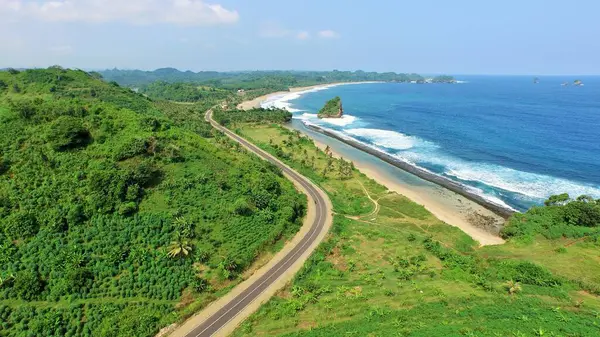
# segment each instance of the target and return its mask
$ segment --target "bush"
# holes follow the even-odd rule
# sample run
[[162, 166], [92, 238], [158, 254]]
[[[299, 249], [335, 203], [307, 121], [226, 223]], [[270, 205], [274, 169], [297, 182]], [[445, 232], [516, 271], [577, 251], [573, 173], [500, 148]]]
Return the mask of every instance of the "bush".
[[508, 280], [513, 280], [524, 284], [535, 285], [545, 287], [551, 287], [561, 285], [562, 281], [554, 276], [546, 269], [538, 265], [531, 262], [520, 262], [516, 263], [508, 261], [501, 263], [499, 270], [502, 278]]
[[149, 144], [147, 140], [138, 138], [134, 138], [121, 145], [117, 150], [115, 154], [115, 159], [120, 161], [123, 160], [135, 157], [136, 156], [148, 153]]
[[91, 137], [89, 132], [82, 124], [81, 119], [69, 116], [61, 116], [54, 121], [50, 127], [50, 130], [47, 139], [55, 151], [64, 151], [80, 147], [85, 146], [91, 142]]
[[38, 299], [44, 289], [44, 283], [37, 272], [29, 271], [23, 271], [18, 273], [15, 277], [14, 284], [13, 288], [19, 298], [30, 301]]
[[563, 194], [550, 197], [545, 203], [546, 207], [533, 207], [523, 214], [514, 214], [500, 233], [505, 238], [531, 239], [537, 235], [540, 234], [549, 239], [556, 239], [564, 237], [573, 238], [596, 235], [600, 234], [600, 203], [589, 196], [581, 196], [574, 200], [569, 199], [568, 194]]
[[6, 234], [9, 238], [16, 239], [23, 239], [35, 236], [39, 229], [39, 225], [34, 215], [31, 213], [24, 211], [17, 211], [10, 214], [4, 221], [4, 229]]

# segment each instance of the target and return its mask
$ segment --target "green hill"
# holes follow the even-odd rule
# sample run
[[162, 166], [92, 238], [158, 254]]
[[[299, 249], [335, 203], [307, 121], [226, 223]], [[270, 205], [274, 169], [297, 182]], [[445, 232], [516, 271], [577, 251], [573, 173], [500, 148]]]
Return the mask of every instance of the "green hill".
[[162, 327], [178, 319], [187, 305], [202, 306], [222, 288], [229, 285], [268, 247], [297, 230], [304, 212], [305, 200], [275, 167], [247, 154], [204, 122], [198, 106], [152, 101], [128, 89], [101, 80], [99, 75], [56, 67], [45, 70], [0, 71], [0, 336], [152, 336]]
[[338, 96], [328, 101], [327, 101], [323, 108], [319, 111], [318, 116], [320, 118], [339, 118], [343, 115], [343, 110], [341, 100], [342, 99]]

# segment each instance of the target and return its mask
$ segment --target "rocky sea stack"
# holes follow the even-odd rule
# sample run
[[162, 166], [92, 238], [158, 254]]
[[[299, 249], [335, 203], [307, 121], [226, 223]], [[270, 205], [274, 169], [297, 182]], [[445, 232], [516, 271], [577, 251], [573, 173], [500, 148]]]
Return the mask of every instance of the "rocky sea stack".
[[318, 117], [321, 118], [341, 118], [343, 115], [343, 109], [341, 99], [338, 95], [336, 97], [328, 101], [320, 111], [319, 110]]

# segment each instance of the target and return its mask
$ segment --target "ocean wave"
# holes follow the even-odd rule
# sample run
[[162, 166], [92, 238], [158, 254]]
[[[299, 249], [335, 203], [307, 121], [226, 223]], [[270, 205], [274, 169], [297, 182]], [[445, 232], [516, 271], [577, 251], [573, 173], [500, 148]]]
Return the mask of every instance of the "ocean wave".
[[293, 117], [291, 118], [302, 120], [310, 120], [318, 118], [318, 114], [304, 113], [300, 115], [293, 115]]
[[263, 108], [277, 108], [284, 109], [292, 113], [304, 111], [299, 109], [293, 108], [290, 102], [301, 97], [303, 94], [309, 93], [316, 92], [329, 89], [333, 87], [344, 85], [360, 84], [373, 83], [379, 83], [377, 82], [350, 82], [348, 83], [336, 83], [330, 84], [314, 87], [299, 91], [293, 92], [274, 95], [270, 96], [263, 102], [259, 105]]
[[343, 130], [350, 135], [361, 137], [378, 146], [396, 150], [406, 150], [421, 145], [427, 145], [431, 146], [432, 144], [416, 137], [410, 136], [394, 131], [377, 129], [359, 128]]
[[480, 183], [507, 191], [516, 193], [533, 198], [541, 199], [545, 199], [552, 195], [568, 192], [573, 198], [580, 195], [590, 195], [596, 198], [600, 198], [600, 187], [556, 177], [520, 171], [513, 169], [496, 165], [477, 163], [462, 163], [458, 161], [451, 161], [444, 163], [447, 169], [446, 174], [465, 181], [471, 181]]
[[[410, 142], [429, 145], [431, 147], [432, 143], [413, 137], [407, 136], [397, 132], [385, 130], [373, 129], [353, 129], [341, 131], [323, 127], [309, 121], [303, 121], [303, 124], [307, 126], [315, 125], [322, 129], [334, 134], [341, 138], [350, 140], [361, 144], [381, 153], [389, 155], [401, 161], [418, 169], [445, 179], [451, 179], [439, 173], [430, 170], [417, 164], [417, 163], [409, 158], [414, 158], [418, 157], [409, 155], [415, 153], [411, 152], [402, 152], [399, 154], [391, 154], [382, 149], [382, 145], [366, 142], [356, 138], [349, 134], [348, 131], [352, 131], [355, 136], [376, 135], [376, 137], [380, 137], [385, 133], [389, 138], [387, 139], [395, 139], [396, 143], [400, 139], [399, 135], [406, 138], [411, 138]], [[480, 196], [488, 201], [501, 207], [515, 211], [518, 211], [509, 205], [498, 197], [485, 193], [482, 189], [457, 182], [459, 184], [465, 189], [472, 193]], [[369, 141], [373, 141], [373, 136]], [[402, 145], [397, 143], [394, 145]], [[408, 143], [403, 144], [408, 146]]]
[[[573, 197], [585, 194], [600, 199], [600, 187], [557, 177], [521, 171], [493, 164], [467, 162], [441, 152], [436, 144], [411, 136], [394, 131], [375, 129], [358, 128], [344, 130], [343, 132], [328, 130], [346, 138], [350, 138], [374, 149], [391, 155], [409, 164], [434, 174], [465, 182], [465, 187], [491, 202], [508, 208], [512, 208], [500, 198], [487, 191], [467, 184], [469, 181], [520, 195], [524, 201], [541, 201], [552, 195], [568, 192]], [[401, 150], [394, 154], [389, 153], [384, 149]], [[425, 167], [437, 167], [436, 173]], [[354, 137], [360, 137], [363, 141]]]
[[274, 95], [269, 97], [263, 102], [259, 105], [263, 108], [274, 108], [283, 109], [293, 113], [298, 112], [304, 111], [299, 109], [293, 108], [291, 103], [288, 101], [296, 99], [301, 96], [296, 93], [290, 93], [288, 94], [284, 94]]
[[354, 116], [350, 115], [344, 115], [340, 118], [321, 118], [320, 121], [330, 124], [343, 127], [351, 124], [358, 120], [358, 118]]

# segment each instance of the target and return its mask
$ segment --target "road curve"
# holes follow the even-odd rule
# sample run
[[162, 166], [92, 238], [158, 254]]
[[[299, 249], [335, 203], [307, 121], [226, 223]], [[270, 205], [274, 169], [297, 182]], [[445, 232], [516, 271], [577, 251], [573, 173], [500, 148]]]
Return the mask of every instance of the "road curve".
[[307, 194], [308, 204], [307, 220], [299, 234], [268, 264], [255, 273], [251, 278], [234, 289], [230, 294], [235, 294], [217, 301], [196, 316], [190, 319], [169, 336], [173, 337], [204, 337], [220, 335], [224, 336], [233, 331], [236, 326], [289, 281], [323, 239], [332, 222], [332, 213], [331, 204], [326, 194], [306, 178], [299, 174], [277, 159], [241, 137], [222, 126], [212, 119], [212, 111], [208, 110], [205, 117], [212, 126], [260, 157], [276, 165], [301, 190]]

